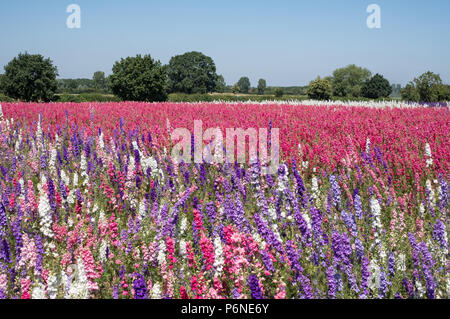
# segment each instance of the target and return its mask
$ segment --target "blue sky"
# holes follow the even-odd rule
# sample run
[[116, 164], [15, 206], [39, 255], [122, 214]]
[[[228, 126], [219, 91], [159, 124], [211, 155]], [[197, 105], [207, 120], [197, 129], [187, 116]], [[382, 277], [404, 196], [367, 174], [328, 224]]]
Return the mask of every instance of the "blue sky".
[[[172, 56], [189, 51], [200, 51], [214, 59], [219, 74], [223, 74], [228, 84], [233, 84], [242, 76], [249, 76], [253, 86], [261, 78], [266, 78], [268, 85], [278, 86], [305, 85], [319, 75], [324, 76], [331, 74], [334, 69], [353, 63], [369, 68], [373, 73], [381, 73], [393, 83], [405, 84], [413, 78], [428, 70], [439, 73], [444, 82], [450, 83], [450, 0], [419, 1], [415, 0], [353, 0], [275, 1], [159, 0], [40, 0], [0, 1], [0, 69], [20, 52], [39, 53], [51, 58], [57, 66], [61, 78], [92, 77], [93, 72], [100, 70], [110, 74], [113, 63], [123, 57], [139, 54], [148, 54], [166, 64]], [[66, 25], [66, 7], [73, 2], [81, 7], [81, 29], [68, 29]], [[371, 2], [381, 6], [381, 29], [368, 29], [366, 23], [367, 16], [366, 8]]]

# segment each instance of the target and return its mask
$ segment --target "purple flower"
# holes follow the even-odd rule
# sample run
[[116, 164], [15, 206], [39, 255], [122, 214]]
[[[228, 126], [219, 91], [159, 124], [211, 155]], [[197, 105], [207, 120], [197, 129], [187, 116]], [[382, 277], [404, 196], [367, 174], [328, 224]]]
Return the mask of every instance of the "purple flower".
[[328, 296], [333, 299], [336, 298], [336, 288], [335, 271], [334, 267], [332, 265], [328, 267], [326, 271], [327, 278], [329, 290], [328, 291]]
[[134, 299], [148, 299], [147, 289], [145, 279], [143, 275], [139, 274], [135, 274], [136, 278], [133, 282], [133, 286], [135, 294], [134, 295]]
[[251, 298], [254, 299], [263, 299], [263, 297], [261, 289], [259, 285], [259, 281], [257, 277], [258, 276], [251, 274], [248, 279], [248, 284], [251, 291]]

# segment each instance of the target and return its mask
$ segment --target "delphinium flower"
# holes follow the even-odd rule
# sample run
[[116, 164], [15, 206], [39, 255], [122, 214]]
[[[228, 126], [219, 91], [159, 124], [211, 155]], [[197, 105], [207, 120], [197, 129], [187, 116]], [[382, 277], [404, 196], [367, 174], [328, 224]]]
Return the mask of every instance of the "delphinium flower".
[[259, 281], [257, 276], [253, 274], [251, 274], [248, 279], [248, 283], [251, 293], [251, 298], [254, 299], [264, 299], [261, 289], [259, 285]]
[[441, 248], [446, 249], [447, 247], [448, 240], [447, 239], [447, 233], [445, 225], [442, 223], [440, 219], [437, 219], [433, 229], [433, 239], [437, 241], [438, 241], [439, 244]]
[[48, 297], [51, 299], [57, 299], [58, 289], [58, 279], [56, 275], [52, 273], [52, 274], [49, 275], [47, 279], [47, 289]]
[[332, 193], [333, 195], [333, 205], [336, 207], [340, 207], [341, 203], [341, 191], [336, 176], [332, 175], [331, 174], [329, 178], [330, 180]]
[[45, 176], [42, 176], [41, 180], [42, 186], [41, 186], [39, 202], [38, 210], [40, 218], [39, 225], [40, 223], [40, 229], [43, 234], [51, 239], [53, 236], [52, 227], [52, 222], [51, 209], [47, 194], [45, 190], [46, 180]]
[[380, 275], [379, 280], [380, 284], [379, 285], [379, 293], [378, 295], [380, 299], [384, 297], [386, 297], [385, 296], [387, 292], [389, 283], [387, 277], [386, 279], [386, 274], [384, 271], [380, 271]]
[[215, 256], [214, 261], [214, 268], [217, 275], [219, 276], [222, 274], [224, 262], [223, 252], [222, 245], [220, 237], [215, 237], [214, 242], [214, 252]]
[[336, 290], [335, 271], [335, 267], [332, 265], [331, 265], [327, 268], [326, 272], [328, 284], [328, 296], [333, 299], [336, 298]]
[[355, 189], [354, 194], [353, 204], [354, 203], [355, 214], [360, 220], [363, 219], [363, 213], [362, 204], [358, 189]]
[[135, 278], [133, 282], [134, 296], [135, 299], [148, 299], [147, 290], [145, 279], [143, 275], [138, 273], [136, 273], [134, 274]]
[[296, 278], [300, 283], [304, 293], [305, 298], [309, 299], [313, 299], [313, 294], [312, 289], [309, 278], [306, 277], [303, 273], [303, 268], [299, 262], [300, 258], [296, 250], [293, 246], [292, 241], [288, 240], [286, 243], [286, 250], [288, 258], [291, 264], [292, 269], [295, 273]]
[[426, 163], [427, 167], [431, 167], [431, 166], [433, 163], [432, 155], [431, 150], [431, 148], [428, 142], [427, 144], [426, 142], [425, 147], [425, 153]]
[[43, 283], [39, 283], [33, 287], [31, 293], [31, 299], [38, 299], [43, 300], [41, 299], [46, 299], [45, 286]]
[[8, 227], [8, 221], [5, 207], [1, 201], [0, 204], [0, 238], [2, 238], [5, 236], [7, 227]]

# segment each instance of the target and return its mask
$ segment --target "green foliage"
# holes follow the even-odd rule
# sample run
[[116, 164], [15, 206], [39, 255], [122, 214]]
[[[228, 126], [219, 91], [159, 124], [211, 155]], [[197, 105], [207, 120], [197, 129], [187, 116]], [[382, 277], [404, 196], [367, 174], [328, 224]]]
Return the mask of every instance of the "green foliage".
[[403, 100], [408, 101], [417, 102], [420, 100], [420, 96], [416, 88], [415, 87], [414, 83], [410, 82], [401, 90], [401, 96]]
[[226, 84], [223, 76], [222, 75], [218, 75], [215, 85], [215, 92], [221, 93], [225, 92], [226, 88]]
[[450, 85], [446, 85], [442, 84], [441, 85], [437, 85], [434, 89], [435, 92], [432, 94], [435, 94], [437, 98], [437, 101], [450, 101]]
[[166, 68], [162, 66], [160, 62], [152, 59], [150, 55], [138, 55], [135, 57], [128, 57], [116, 62], [112, 69], [113, 73], [110, 77], [111, 87], [112, 92], [120, 98], [124, 100], [141, 101], [146, 101], [150, 102], [157, 101], [163, 101], [167, 100], [167, 85], [166, 81], [167, 77]]
[[275, 97], [280, 98], [282, 97], [284, 93], [283, 89], [279, 88], [276, 88], [274, 91], [274, 93]]
[[4, 75], [2, 74], [0, 74], [0, 93], [4, 93], [4, 86], [3, 81]]
[[246, 94], [248, 93], [251, 86], [250, 81], [248, 77], [241, 77], [237, 83], [237, 84], [239, 88], [239, 92], [242, 93]]
[[429, 71], [414, 79], [413, 82], [418, 93], [421, 101], [426, 102], [435, 102], [439, 100], [438, 97], [439, 86], [442, 85], [442, 81], [439, 75]]
[[307, 94], [309, 98], [319, 100], [329, 100], [332, 96], [333, 91], [331, 82], [327, 79], [321, 79], [319, 76], [318, 78], [310, 83], [308, 88], [307, 90]]
[[266, 81], [265, 79], [259, 79], [258, 84], [258, 88], [257, 86], [258, 92], [259, 95], [263, 95], [267, 86]]
[[41, 55], [33, 55], [26, 53], [21, 53], [5, 66], [5, 72], [2, 80], [4, 91], [10, 98], [26, 101], [43, 101], [47, 102], [52, 99], [57, 88], [57, 83], [56, 78], [58, 74], [57, 68], [50, 59], [46, 59]]
[[232, 93], [236, 94], [240, 92], [240, 89], [238, 84], [236, 84], [238, 83], [234, 84], [231, 90]]
[[[209, 94], [193, 94], [175, 93], [171, 93], [168, 98], [170, 102], [207, 102], [218, 101], [218, 100], [226, 102], [240, 102], [253, 101], [257, 102], [266, 101], [270, 101], [284, 100], [288, 99], [280, 97], [278, 98], [271, 95], [247, 95]], [[306, 96], [289, 96], [288, 100], [298, 100], [298, 101], [306, 99]]]
[[217, 80], [216, 67], [213, 59], [199, 52], [195, 52], [195, 51], [172, 57], [168, 65], [167, 75], [168, 73], [169, 88], [171, 92], [189, 93], [201, 93], [214, 92]]
[[3, 93], [0, 92], [0, 102], [14, 102], [14, 99], [11, 98], [7, 96]]
[[362, 87], [361, 92], [363, 97], [374, 99], [383, 98], [387, 98], [392, 92], [392, 88], [388, 80], [381, 75], [377, 74], [370, 79], [365, 82]]
[[98, 90], [104, 90], [106, 87], [106, 82], [105, 73], [101, 71], [98, 71], [94, 73], [92, 81], [93, 81], [93, 87]]
[[62, 93], [64, 94], [56, 95], [54, 100], [60, 102], [74, 102], [78, 103], [87, 102], [118, 102], [122, 101], [119, 97], [112, 95], [105, 94], [99, 93], [88, 93], [76, 94], [72, 94]]
[[444, 85], [439, 75], [428, 71], [412, 81], [407, 84], [405, 88], [401, 91], [402, 99], [410, 101], [414, 101], [433, 102], [448, 101], [450, 98], [450, 90], [448, 85]]
[[339, 97], [361, 97], [361, 90], [363, 83], [371, 77], [371, 73], [368, 69], [359, 67], [353, 64], [346, 67], [338, 69], [333, 72], [332, 84], [335, 95]]

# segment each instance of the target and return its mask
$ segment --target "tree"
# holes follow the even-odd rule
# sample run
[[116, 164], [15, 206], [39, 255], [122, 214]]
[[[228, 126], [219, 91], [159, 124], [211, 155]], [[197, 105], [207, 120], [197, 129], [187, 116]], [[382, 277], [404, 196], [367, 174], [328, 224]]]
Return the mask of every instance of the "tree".
[[4, 86], [3, 81], [4, 75], [2, 74], [0, 74], [0, 93], [4, 93]]
[[258, 84], [258, 93], [259, 95], [263, 95], [265, 91], [267, 85], [266, 84], [266, 80], [264, 79], [259, 79]]
[[437, 101], [442, 101], [440, 102], [448, 101], [446, 102], [450, 101], [450, 85], [446, 85], [442, 84], [441, 85], [437, 85], [435, 88], [435, 93], [434, 93], [437, 97]]
[[361, 97], [361, 90], [363, 83], [371, 77], [371, 73], [368, 69], [359, 67], [353, 64], [343, 68], [337, 69], [333, 72], [333, 80], [332, 84], [335, 96], [346, 97]]
[[226, 88], [226, 84], [223, 76], [222, 75], [218, 75], [215, 85], [215, 90], [216, 92], [221, 93], [225, 92]]
[[153, 60], [150, 55], [138, 55], [135, 57], [128, 57], [116, 62], [112, 69], [113, 73], [110, 77], [110, 84], [112, 92], [123, 100], [142, 101], [165, 101], [167, 98], [167, 77], [166, 68], [161, 65], [160, 61]]
[[327, 79], [321, 79], [320, 76], [315, 80], [311, 82], [310, 82], [309, 86], [307, 90], [307, 94], [310, 99], [321, 100], [329, 100], [332, 96], [333, 91], [331, 82]]
[[233, 85], [232, 89], [231, 89], [233, 94], [235, 94], [239, 93], [240, 89], [237, 83]]
[[239, 87], [240, 94], [241, 93], [247, 94], [249, 92], [250, 86], [251, 86], [250, 81], [248, 77], [241, 77], [237, 83], [237, 84]]
[[280, 98], [283, 96], [284, 92], [281, 88], [276, 88], [274, 91], [274, 93], [275, 97]]
[[53, 65], [52, 61], [48, 58], [46, 59], [41, 55], [33, 55], [26, 53], [21, 53], [12, 60], [4, 67], [5, 71], [3, 81], [4, 90], [5, 94], [12, 98], [27, 101], [43, 101], [47, 102], [52, 100], [57, 89], [57, 83], [56, 78], [58, 75], [57, 67]]
[[384, 98], [388, 97], [392, 92], [392, 88], [388, 80], [381, 75], [377, 74], [370, 79], [365, 82], [364, 83], [361, 90], [362, 96], [373, 99]]
[[407, 84], [404, 89], [401, 90], [401, 96], [403, 100], [417, 102], [420, 100], [420, 96], [413, 82], [411, 82]]
[[93, 78], [93, 85], [95, 89], [99, 89], [104, 90], [106, 85], [105, 73], [100, 71], [98, 71], [94, 73]]
[[438, 86], [442, 85], [442, 81], [439, 75], [429, 71], [416, 78], [413, 80], [415, 87], [419, 95], [421, 101], [425, 102], [429, 102], [438, 101]]
[[199, 52], [187, 52], [185, 54], [172, 57], [168, 66], [168, 71], [169, 87], [172, 92], [178, 92], [190, 94], [193, 93], [201, 93], [214, 92], [217, 80], [216, 67], [213, 59]]

